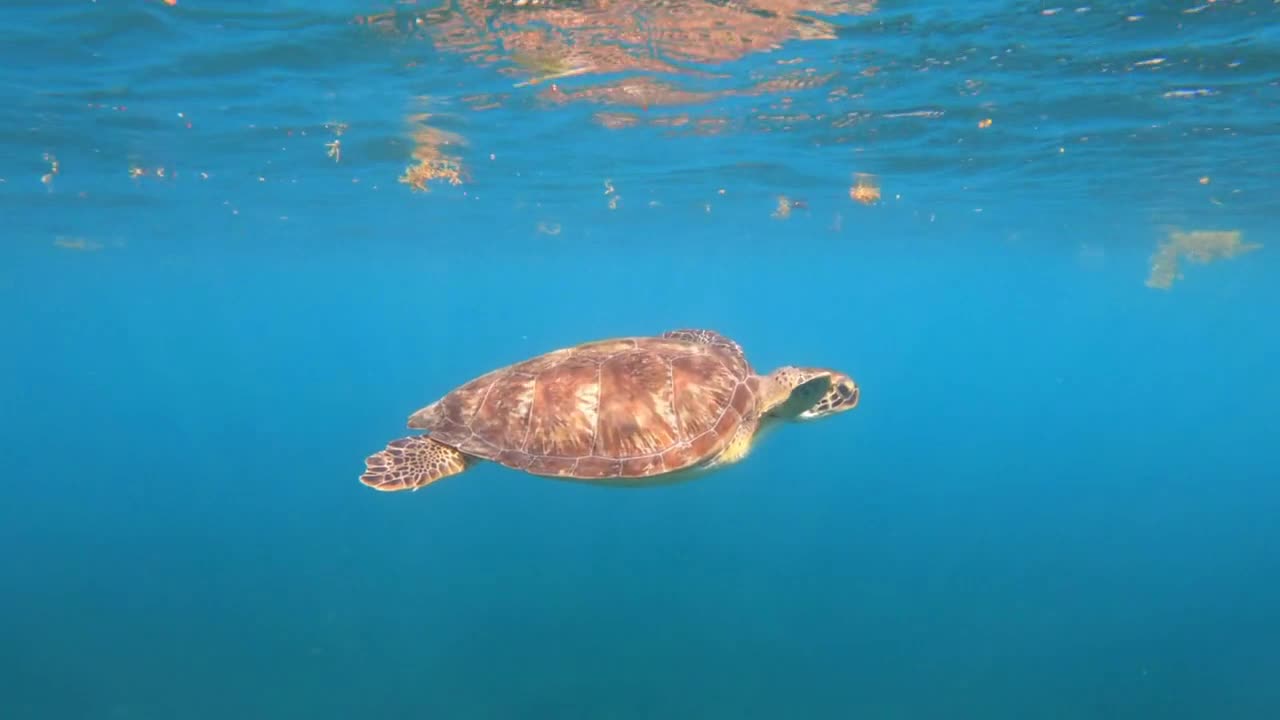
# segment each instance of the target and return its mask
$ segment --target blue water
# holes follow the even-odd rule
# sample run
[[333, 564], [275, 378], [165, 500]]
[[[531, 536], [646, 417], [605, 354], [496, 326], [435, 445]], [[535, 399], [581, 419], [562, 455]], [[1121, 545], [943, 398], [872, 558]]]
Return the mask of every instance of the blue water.
[[[1280, 6], [1264, 0], [1055, 6], [1045, 3], [908, 1], [867, 6], [828, 2], [805, 14], [786, 3], [450, 3], [156, 2], [9, 2], [0, 16], [0, 425], [6, 482], [0, 512], [0, 712], [3, 720], [273, 718], [1164, 718], [1280, 718], [1280, 380], [1280, 259]], [[485, 370], [587, 339], [707, 327], [736, 338], [762, 373], [782, 364], [834, 366], [859, 380], [863, 400], [853, 413], [772, 434], [742, 463], [690, 484], [626, 491], [537, 479], [489, 463], [414, 493], [377, 493], [357, 482], [365, 457], [402, 434], [408, 414]], [[1173, 281], [1149, 283], [1161, 246], [1201, 230], [1259, 248], [1204, 263], [1182, 252]], [[422, 159], [459, 177], [400, 181]], [[875, 176], [879, 200], [854, 201], [855, 172]]]

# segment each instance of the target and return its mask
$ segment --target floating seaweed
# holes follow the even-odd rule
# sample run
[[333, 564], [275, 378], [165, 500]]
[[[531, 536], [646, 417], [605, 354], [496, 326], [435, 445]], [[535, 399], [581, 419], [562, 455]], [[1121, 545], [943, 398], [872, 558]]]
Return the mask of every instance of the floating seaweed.
[[1183, 279], [1179, 270], [1179, 259], [1185, 259], [1195, 263], [1205, 264], [1222, 259], [1231, 259], [1260, 248], [1262, 244], [1241, 242], [1242, 234], [1239, 230], [1221, 231], [1196, 230], [1188, 232], [1172, 231], [1167, 240], [1161, 243], [1151, 259], [1150, 272], [1145, 284], [1148, 288], [1169, 289], [1176, 280]]

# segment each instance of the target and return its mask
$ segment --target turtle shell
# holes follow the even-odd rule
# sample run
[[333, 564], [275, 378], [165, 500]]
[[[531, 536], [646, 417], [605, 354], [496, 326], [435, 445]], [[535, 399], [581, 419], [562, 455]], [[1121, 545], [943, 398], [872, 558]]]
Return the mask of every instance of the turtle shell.
[[410, 417], [409, 427], [428, 431], [432, 438], [471, 455], [536, 475], [586, 480], [637, 479], [678, 471], [713, 457], [727, 445], [744, 418], [755, 417], [758, 380], [734, 343], [714, 343], [678, 336], [623, 338], [593, 342], [551, 352], [490, 372], [465, 384]]

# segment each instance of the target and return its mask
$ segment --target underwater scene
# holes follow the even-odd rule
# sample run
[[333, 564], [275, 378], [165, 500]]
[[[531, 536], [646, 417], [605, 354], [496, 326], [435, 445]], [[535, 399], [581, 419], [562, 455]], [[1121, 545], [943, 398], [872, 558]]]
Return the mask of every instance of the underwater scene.
[[1280, 713], [1280, 5], [1273, 0], [1050, 2], [911, 0], [11, 0], [0, 14], [0, 425], [6, 481], [0, 523], [0, 720], [659, 720], [1046, 719], [1275, 720]]

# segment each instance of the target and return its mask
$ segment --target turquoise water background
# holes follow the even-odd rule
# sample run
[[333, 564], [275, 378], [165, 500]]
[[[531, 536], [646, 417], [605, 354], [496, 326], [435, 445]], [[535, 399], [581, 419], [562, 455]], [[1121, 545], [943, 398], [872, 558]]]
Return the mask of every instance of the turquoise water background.
[[[319, 718], [1162, 718], [1280, 718], [1280, 379], [1280, 260], [1280, 5], [1267, 1], [1092, 4], [887, 2], [858, 13], [824, 15], [834, 38], [782, 40], [669, 81], [699, 96], [630, 103], [608, 96], [561, 103], [555, 95], [662, 74], [626, 68], [524, 84], [508, 37], [476, 54], [452, 50], [431, 28], [453, 5], [419, 23], [418, 6], [359, 2], [100, 2], [5, 3], [0, 42], [0, 423], [6, 484], [0, 511], [0, 711], [4, 720]], [[376, 493], [358, 483], [364, 457], [403, 433], [408, 414], [485, 370], [585, 339], [708, 327], [735, 337], [761, 372], [785, 364], [834, 366], [859, 380], [863, 401], [853, 413], [772, 434], [745, 462], [694, 483], [640, 490], [615, 490], [537, 479], [488, 464], [415, 493]], [[1151, 264], [1173, 232], [1235, 231], [1257, 250], [1203, 264], [1183, 255], [1171, 287], [1150, 287]], [[464, 182], [401, 183], [421, 127], [445, 133]], [[591, 14], [591, 3], [496, 8], [570, 26], [555, 9]], [[876, 176], [879, 201], [852, 200], [855, 172]], [[634, 3], [635, 15], [653, 17], [688, 4]], [[787, 16], [795, 7], [757, 2], [758, 16]], [[391, 21], [352, 22], [394, 8]]]

